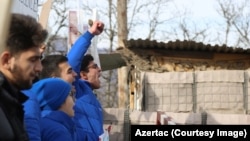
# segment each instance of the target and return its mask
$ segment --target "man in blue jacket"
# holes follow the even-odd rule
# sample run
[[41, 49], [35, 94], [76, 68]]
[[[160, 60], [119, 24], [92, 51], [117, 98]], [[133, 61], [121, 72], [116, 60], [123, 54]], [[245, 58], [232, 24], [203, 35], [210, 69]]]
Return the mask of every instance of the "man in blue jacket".
[[41, 140], [46, 141], [76, 141], [75, 123], [74, 123], [72, 118], [74, 115], [74, 111], [73, 109], [75, 97], [74, 98], [74, 93], [72, 93], [72, 89], [71, 85], [67, 82], [59, 78], [47, 78], [37, 82], [32, 86], [31, 90], [35, 93], [37, 94], [37, 98], [42, 109], [48, 110], [51, 112], [46, 115], [40, 119], [41, 139]]
[[74, 83], [76, 91], [76, 101], [74, 109], [75, 110], [75, 114], [74, 118], [76, 125], [77, 136], [78, 140], [83, 140], [85, 139], [89, 141], [99, 141], [99, 136], [103, 134], [103, 114], [101, 105], [93, 92], [94, 89], [100, 88], [100, 81], [99, 79], [101, 70], [94, 61], [93, 57], [90, 55], [85, 55], [91, 42], [91, 39], [96, 35], [101, 34], [104, 28], [104, 24], [101, 22], [95, 21], [93, 24], [91, 29], [96, 29], [94, 30], [90, 30], [82, 36], [78, 38], [78, 39], [74, 44], [68, 54], [69, 63], [76, 72], [78, 74]]
[[[40, 141], [41, 139], [39, 122], [40, 118], [50, 112], [51, 111], [45, 110], [41, 111], [37, 99], [37, 93], [34, 92], [29, 89], [30, 90], [24, 90], [23, 93], [30, 98], [24, 103], [24, 112], [25, 110], [24, 118], [25, 126], [29, 136], [30, 141]], [[47, 55], [42, 61], [43, 70], [40, 74], [40, 79], [55, 77], [61, 78], [71, 84], [75, 81], [76, 74], [72, 68], [68, 63], [68, 59], [66, 56], [60, 55]]]
[[[61, 78], [70, 83], [74, 81], [77, 74], [75, 73], [74, 68], [70, 66], [68, 62], [68, 58], [64, 56], [60, 55], [49, 55], [44, 57], [42, 61], [43, 69], [41, 73], [41, 79], [47, 78], [50, 77], [57, 77]], [[24, 116], [25, 119], [26, 129], [29, 135], [30, 140], [35, 141], [40, 141], [41, 139], [40, 134], [39, 121], [42, 115], [40, 110], [39, 104], [36, 98], [36, 94], [30, 90], [26, 90], [22, 92], [25, 93], [28, 97], [29, 95], [29, 100], [24, 103], [25, 117]], [[77, 54], [81, 52], [83, 48], [87, 49], [83, 52], [85, 53], [86, 52], [90, 44], [91, 40], [95, 35], [99, 35], [100, 33], [98, 27], [99, 23], [103, 24], [100, 22], [94, 22], [93, 26], [84, 34], [78, 39], [83, 43], [78, 45], [81, 47], [75, 47], [75, 49], [77, 48], [80, 50], [74, 50]], [[45, 112], [43, 111], [42, 111], [43, 114]]]

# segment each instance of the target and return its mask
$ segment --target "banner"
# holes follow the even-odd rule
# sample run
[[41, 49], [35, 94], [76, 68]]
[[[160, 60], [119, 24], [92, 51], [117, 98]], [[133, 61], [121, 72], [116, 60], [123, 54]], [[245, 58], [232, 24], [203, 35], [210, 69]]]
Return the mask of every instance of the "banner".
[[69, 17], [68, 15], [69, 19], [69, 46], [68, 51], [71, 48], [75, 41], [79, 38], [81, 34], [85, 33], [88, 29], [88, 25], [83, 22], [85, 17], [84, 16], [83, 11], [81, 10], [69, 10]]

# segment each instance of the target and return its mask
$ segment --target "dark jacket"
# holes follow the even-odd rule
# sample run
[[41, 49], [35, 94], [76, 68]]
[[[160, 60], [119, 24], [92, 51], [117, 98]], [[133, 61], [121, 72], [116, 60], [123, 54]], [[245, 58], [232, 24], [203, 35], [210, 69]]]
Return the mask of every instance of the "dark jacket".
[[24, 124], [23, 120], [24, 114], [22, 103], [26, 101], [27, 97], [15, 88], [9, 84], [4, 76], [0, 71], [0, 140], [3, 141], [27, 141], [29, 140], [26, 132], [24, 128]]

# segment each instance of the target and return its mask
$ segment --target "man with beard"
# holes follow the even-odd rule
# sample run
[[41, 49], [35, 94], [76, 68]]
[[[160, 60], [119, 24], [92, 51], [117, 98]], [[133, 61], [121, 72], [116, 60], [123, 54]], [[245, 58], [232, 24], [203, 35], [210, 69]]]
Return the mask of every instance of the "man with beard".
[[[67, 57], [62, 55], [47, 55], [42, 59], [42, 63], [43, 69], [39, 76], [39, 80], [35, 84], [42, 80], [47, 78], [54, 77], [60, 78], [70, 83], [71, 85], [75, 81], [76, 73], [69, 63]], [[22, 92], [28, 96], [29, 96], [29, 100], [28, 100], [24, 103], [25, 117], [26, 130], [27, 130], [30, 140], [35, 141], [40, 141], [41, 139], [41, 133], [39, 125], [40, 119], [40, 118], [45, 116], [52, 111], [41, 107], [39, 107], [39, 103], [37, 100], [37, 93], [35, 93], [29, 89], [24, 91]], [[74, 51], [79, 52], [79, 53], [84, 49], [87, 49], [83, 51], [86, 52], [93, 37], [100, 34], [98, 31], [99, 31], [98, 26], [100, 24], [104, 24], [101, 22], [97, 21], [93, 23], [93, 25], [87, 32], [82, 35], [79, 41], [82, 44], [77, 44], [80, 46], [74, 46]], [[73, 87], [73, 91], [75, 91], [74, 86]]]
[[29, 140], [26, 132], [24, 128], [24, 121], [23, 123], [24, 113], [22, 104], [27, 100], [27, 96], [26, 96], [19, 90], [27, 89], [31, 88], [34, 78], [41, 72], [42, 68], [41, 61], [40, 62], [41, 55], [39, 49], [44, 43], [47, 37], [48, 33], [33, 17], [25, 15], [12, 13], [11, 16], [10, 26], [7, 37], [6, 44], [3, 48], [3, 50], [0, 54], [0, 128], [0, 141], [27, 141]]

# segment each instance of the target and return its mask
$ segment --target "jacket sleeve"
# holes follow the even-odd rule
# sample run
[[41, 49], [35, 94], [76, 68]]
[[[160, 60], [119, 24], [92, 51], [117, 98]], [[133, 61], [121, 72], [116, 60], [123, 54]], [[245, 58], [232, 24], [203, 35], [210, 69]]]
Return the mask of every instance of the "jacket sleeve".
[[87, 32], [78, 38], [77, 40], [71, 48], [68, 54], [67, 53], [68, 61], [69, 63], [75, 72], [79, 75], [80, 72], [81, 62], [91, 43], [91, 39], [95, 36], [93, 35], [88, 31]]
[[29, 99], [23, 104], [24, 108], [24, 120], [25, 128], [28, 134], [30, 140], [35, 141], [41, 141], [40, 129], [39, 122], [41, 114], [40, 115], [40, 110], [38, 102], [34, 93], [30, 92], [32, 91], [24, 90], [26, 91], [22, 91], [25, 95], [29, 97]]
[[28, 134], [30, 140], [33, 141], [41, 141], [40, 129], [39, 122], [38, 120], [31, 118], [26, 118], [24, 119], [25, 125], [25, 127]]

